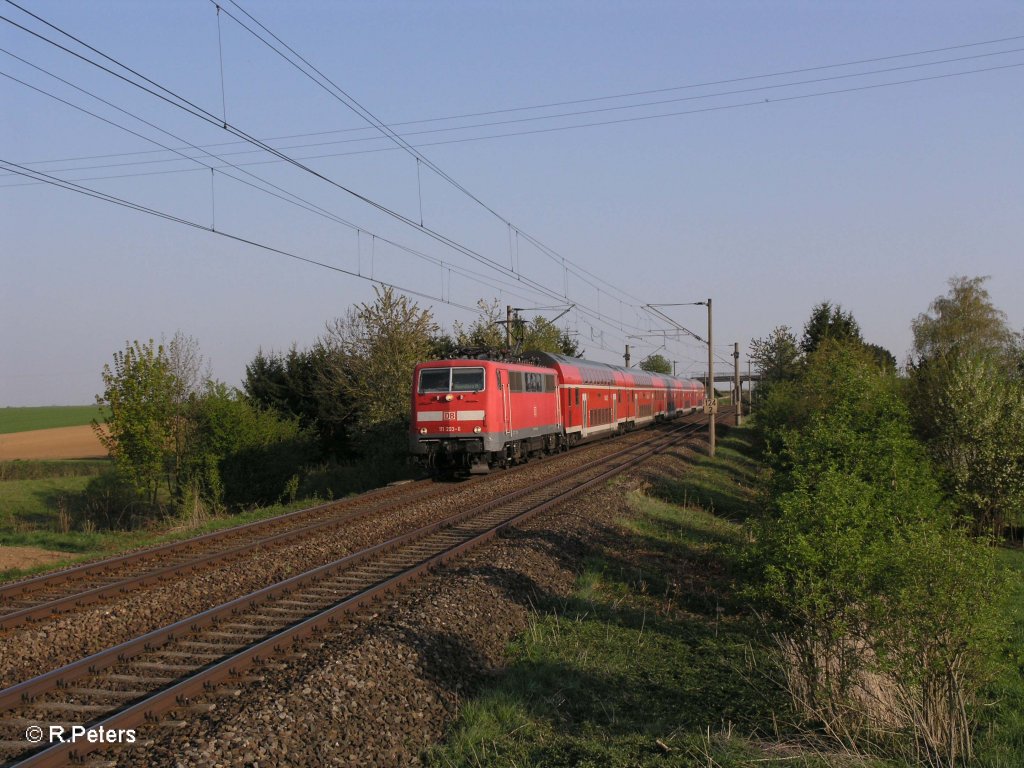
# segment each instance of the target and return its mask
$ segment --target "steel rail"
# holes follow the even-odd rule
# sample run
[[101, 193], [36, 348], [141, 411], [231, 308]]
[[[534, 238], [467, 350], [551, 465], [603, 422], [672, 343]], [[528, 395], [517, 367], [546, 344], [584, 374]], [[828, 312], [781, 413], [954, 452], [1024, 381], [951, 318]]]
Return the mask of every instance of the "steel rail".
[[[423, 481], [413, 484], [411, 499], [408, 485], [380, 488], [360, 495], [209, 533], [42, 575], [37, 577], [0, 586], [0, 611], [10, 607], [9, 602], [23, 603], [38, 593], [65, 587], [77, 581], [86, 581], [86, 586], [0, 613], [0, 632], [31, 622], [79, 608], [161, 581], [235, 559], [249, 552], [268, 546], [283, 545], [337, 525], [354, 521], [369, 515], [450, 492], [451, 488]], [[359, 509], [275, 534], [271, 532], [300, 520], [336, 509], [340, 511], [354, 506]], [[216, 549], [206, 554], [189, 554], [197, 548], [218, 544], [234, 538], [242, 539], [243, 543], [227, 549]], [[132, 566], [182, 555], [187, 558], [172, 561], [169, 565], [149, 568], [140, 572], [131, 570]], [[376, 503], [379, 497], [399, 497], [388, 502]], [[469, 478], [468, 483], [482, 482], [487, 478]], [[253, 534], [257, 536], [247, 541], [245, 537]], [[124, 569], [124, 575], [117, 575], [116, 571]]]
[[[396, 494], [396, 489], [406, 489], [408, 485], [380, 488], [349, 498], [332, 501], [269, 518], [227, 528], [190, 538], [167, 543], [45, 574], [33, 578], [0, 585], [0, 600], [14, 598], [80, 577], [100, 574], [113, 568], [132, 564], [145, 559], [163, 555], [199, 544], [206, 544], [273, 525], [277, 525], [327, 510], [336, 506], [349, 506], [366, 501], [368, 496]], [[420, 481], [425, 484], [430, 481]]]
[[[271, 546], [281, 546], [328, 529], [351, 523], [368, 516], [444, 494], [448, 489], [432, 486], [410, 496], [383, 499], [377, 502], [365, 499], [357, 503], [358, 508], [349, 512], [265, 537], [258, 537], [236, 546], [220, 550], [138, 574], [133, 574], [118, 580], [35, 604], [0, 616], [0, 630], [6, 630], [31, 621], [61, 613], [73, 608], [77, 608], [163, 580], [222, 563], [229, 562], [249, 552]], [[324, 510], [332, 506], [328, 504], [300, 511], [308, 514], [316, 510]], [[193, 544], [201, 540], [210, 541], [203, 536], [195, 539], [185, 540], [184, 544]], [[180, 546], [171, 551], [187, 552], [189, 546]], [[262, 524], [269, 521], [255, 521]], [[281, 518], [272, 518], [275, 522]]]
[[[91, 728], [124, 728], [126, 723], [138, 724], [182, 706], [181, 700], [201, 692], [214, 681], [237, 673], [239, 668], [272, 653], [286, 650], [285, 644], [310, 635], [342, 613], [348, 613], [497, 535], [502, 530], [562, 502], [666, 449], [704, 425], [683, 425], [667, 435], [659, 434], [644, 442], [553, 477], [351, 555], [166, 627], [0, 692], [0, 708], [7, 710], [27, 706], [37, 697], [146, 650], [155, 650], [182, 633], [192, 633], [261, 600], [280, 598], [327, 575], [371, 559], [377, 553], [392, 551], [442, 530], [453, 528], [462, 522], [519, 501], [542, 488], [550, 488], [589, 469], [600, 468], [629, 453], [637, 454], [558, 494], [502, 519], [487, 528], [363, 589], [298, 622], [271, 635], [108, 716], [86, 725]], [[69, 757], [108, 746], [101, 744], [55, 744], [27, 757], [23, 765], [62, 765]]]

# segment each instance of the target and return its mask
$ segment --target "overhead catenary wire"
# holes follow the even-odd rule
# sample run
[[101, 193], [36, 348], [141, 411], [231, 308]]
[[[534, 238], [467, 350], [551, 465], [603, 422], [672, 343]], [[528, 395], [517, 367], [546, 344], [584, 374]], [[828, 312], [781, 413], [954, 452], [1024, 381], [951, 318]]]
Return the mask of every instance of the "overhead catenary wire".
[[[214, 191], [212, 175], [218, 169], [226, 177], [283, 201], [357, 231], [359, 226], [330, 212], [323, 208], [262, 178], [243, 171], [246, 175], [271, 188], [266, 188], [224, 171], [225, 167], [236, 167], [229, 163], [222, 166], [209, 166], [199, 158], [183, 155], [183, 159], [200, 164], [204, 169], [209, 168], [211, 175], [211, 198]], [[390, 239], [371, 232], [373, 236], [402, 251], [443, 268], [448, 268], [463, 276], [495, 290], [512, 294], [529, 301], [534, 299], [514, 292], [521, 287], [521, 283], [504, 283], [464, 267], [459, 267]], [[148, 142], [163, 146], [159, 141], [100, 115], [38, 87], [25, 82], [2, 71], [0, 75], [29, 89]], [[19, 57], [13, 56], [21, 61], [90, 97], [179, 141], [183, 139], [89, 91], [78, 86]], [[211, 199], [211, 213], [215, 225], [214, 199]], [[41, 179], [35, 183], [47, 183]], [[279, 190], [281, 195], [271, 190]], [[178, 151], [172, 148], [167, 151]]]
[[[203, 115], [201, 109], [199, 113], [198, 113], [192, 109], [187, 108], [176, 100], [184, 101], [185, 104], [195, 107], [191, 103], [174, 93], [154, 83], [154, 86], [164, 91], [173, 98], [166, 97], [130, 79], [119, 73], [114, 72], [107, 67], [101, 65], [94, 61], [55, 42], [31, 30], [28, 30], [21, 25], [13, 22], [5, 17], [3, 17], [6, 22], [13, 23], [17, 27], [22, 29], [45, 41], [54, 45], [60, 49], [72, 54], [73, 55], [92, 65], [96, 66], [102, 70], [114, 75], [134, 86], [139, 87], [143, 90], [154, 95], [155, 95], [173, 105], [184, 109], [191, 114], [208, 120], [208, 115]], [[134, 208], [141, 211], [163, 215], [163, 212], [157, 212], [144, 206], [142, 206], [107, 195], [104, 194], [100, 195], [93, 191], [87, 192], [78, 185], [70, 184], [66, 181], [62, 183], [66, 188], [89, 194], [99, 197], [110, 202], [116, 202], [121, 205]], [[101, 52], [95, 51], [100, 55], [116, 64], [118, 66], [130, 71], [148, 82], [154, 82], [126, 67], [122, 64], [112, 59]], [[607, 324], [607, 320], [596, 313], [588, 312], [587, 308], [581, 306], [581, 310], [590, 314], [596, 319]], [[75, 38], [56, 27], [44, 21], [49, 26], [53, 27], [64, 34], [79, 42], [91, 50], [96, 50], [86, 44], [82, 43]], [[33, 178], [39, 180], [43, 180], [43, 175], [38, 173], [34, 175], [21, 173], [28, 178]], [[245, 135], [244, 133], [232, 126], [225, 125], [225, 128], [229, 128], [237, 135]], [[295, 258], [295, 254], [290, 254], [280, 249], [272, 249], [278, 252], [284, 253]], [[238, 236], [231, 236], [235, 239], [245, 242], [252, 242]], [[54, 183], [54, 177], [50, 177], [46, 180], [50, 183]], [[424, 295], [415, 291], [410, 291], [411, 294], [416, 295]], [[321, 178], [323, 178], [321, 174], [317, 174], [316, 172], [310, 171], [315, 175]], [[346, 273], [351, 274], [349, 270], [338, 270]], [[517, 275], [519, 280], [523, 281], [522, 275]], [[261, 247], [268, 247], [263, 244], [255, 243]], [[295, 162], [283, 156], [281, 157], [294, 163]], [[363, 199], [361, 195], [355, 194], [358, 198]], [[173, 219], [180, 221], [184, 224], [184, 220], [178, 219]], [[9, 3], [18, 7], [16, 3]], [[191, 225], [195, 225], [195, 223], [191, 221]], [[205, 228], [213, 231], [215, 231], [211, 228]], [[351, 193], [351, 190], [345, 190]], [[224, 233], [215, 233], [219, 235]], [[14, 166], [10, 166], [16, 170]], [[434, 234], [436, 239], [436, 233], [430, 234]], [[316, 264], [320, 262], [312, 262]], [[29, 14], [34, 17], [34, 14]], [[304, 260], [310, 261], [307, 259], [301, 259]], [[336, 184], [335, 184], [335, 186], [341, 186]], [[448, 303], [454, 303], [449, 301]]]
[[[698, 109], [655, 114], [612, 120], [469, 137], [416, 144], [416, 148], [483, 141], [545, 133], [549, 133], [691, 115], [774, 104], [917, 83], [1018, 68], [1024, 66], [1024, 62], [968, 70], [910, 79], [783, 97], [707, 107]], [[315, 160], [396, 151], [396, 147], [379, 147], [345, 152], [304, 155], [294, 159], [301, 160]], [[168, 160], [153, 160], [62, 169], [56, 169], [52, 172], [67, 172], [166, 162]], [[178, 169], [98, 177], [94, 178], [120, 178], [184, 172]], [[278, 163], [281, 159], [249, 162], [236, 164], [240, 167]], [[41, 164], [49, 161], [37, 161]]]
[[[255, 17], [243, 8], [237, 0], [227, 1], [301, 62], [308, 70], [284, 53], [276, 46], [225, 8], [225, 14], [327, 92], [347, 106], [401, 148], [417, 159], [417, 175], [420, 160], [437, 174], [501, 221], [520, 231], [524, 231], [490, 206], [430, 160], [350, 95]], [[641, 300], [561, 255], [535, 237], [524, 232], [524, 236], [543, 254], [557, 263], [561, 262], [563, 269], [569, 269], [567, 263], [572, 265], [572, 272], [601, 293], [593, 279], [635, 302], [641, 302]], [[856, 75], [838, 75], [813, 81], [839, 79]], [[902, 69], [930, 65], [926, 64], [914, 64], [890, 69]], [[216, 0], [209, 0], [218, 8], [218, 20], [221, 7]], [[614, 110], [624, 107], [606, 107], [596, 111]], [[997, 53], [986, 53], [979, 56], [999, 55]], [[519, 120], [531, 120], [539, 118], [522, 118]], [[420, 225], [422, 229], [422, 206]], [[522, 274], [521, 265], [517, 272]]]
[[[968, 72], [964, 72], [962, 73], [950, 73], [932, 78], [922, 78], [925, 79], [937, 79], [937, 77], [951, 77], [966, 74], [971, 74]], [[1020, 66], [1020, 64], [1015, 64], [1013, 65], [1008, 65], [1005, 67], [990, 68], [985, 70], [976, 70], [979, 71], [990, 71], [993, 69], [1008, 68], [1012, 66]], [[827, 94], [807, 94], [792, 98], [807, 98], [816, 95], [829, 95]], [[892, 85], [897, 83], [885, 83], [883, 84], [876, 84], [868, 87], [884, 87], [888, 85]], [[499, 138], [497, 137], [474, 137], [466, 140], [468, 141], [479, 140], [486, 138]], [[539, 242], [532, 243], [537, 247], [543, 251], [546, 246]], [[723, 108], [734, 108], [742, 105], [727, 105]], [[226, 120], [226, 108], [225, 110], [224, 128], [227, 129], [228, 127]], [[286, 162], [289, 160], [283, 159], [281, 160], [271, 161], [273, 162]], [[656, 116], [647, 116], [639, 119], [649, 119]], [[524, 232], [523, 234], [525, 239], [529, 241], [529, 237]], [[603, 318], [604, 313], [597, 312], [603, 321]], [[517, 274], [516, 278], [521, 281], [522, 279], [521, 275]], [[213, 167], [211, 167], [211, 179], [212, 179], [214, 171]], [[422, 228], [422, 212], [421, 214], [420, 228]], [[568, 293], [568, 286], [565, 290], [566, 298]], [[619, 320], [620, 328], [622, 325], [621, 316]], [[20, 8], [16, 3], [10, 3], [14, 6]], [[299, 160], [309, 159], [311, 158], [299, 158]], [[596, 278], [603, 283], [604, 281], [600, 278]], [[570, 126], [573, 127], [586, 127], [584, 126]], [[267, 150], [260, 148], [262, 152]], [[520, 230], [517, 229], [517, 237]], [[123, 66], [119, 62], [118, 66]], [[862, 90], [860, 89], [850, 89], [853, 90]], [[785, 101], [790, 99], [781, 99]], [[516, 270], [517, 272], [521, 272], [521, 270]], [[1008, 39], [1015, 39], [1013, 38], [1005, 38]], [[942, 48], [937, 50], [943, 50]], [[911, 82], [917, 82], [917, 80]], [[663, 116], [669, 116], [668, 114]], [[31, 178], [30, 176], [25, 178]]]
[[[2, 20], [51, 45], [195, 117], [213, 125], [221, 125], [222, 121], [204, 109], [76, 37], [58, 26], [23, 8], [12, 0], [5, 1], [54, 30], [143, 81], [139, 82], [55, 41], [4, 16], [0, 16]], [[502, 271], [502, 266], [480, 253], [429, 227], [422, 226], [400, 213], [339, 183], [293, 158], [269, 146], [230, 123], [226, 123], [223, 127], [234, 135], [259, 147], [283, 161], [320, 179], [378, 210], [422, 232], [428, 236], [470, 258]], [[518, 274], [517, 278], [539, 292], [554, 299], [559, 295], [538, 282]], [[614, 323], [583, 306], [582, 311], [590, 313], [600, 322], [614, 327]]]
[[478, 309], [442, 298], [416, 289], [367, 276], [339, 266], [301, 255], [245, 237], [222, 230], [216, 230], [211, 227], [181, 216], [176, 215], [54, 177], [7, 160], [0, 158], [0, 165], [16, 174], [36, 178], [45, 183], [70, 191], [123, 207], [240, 243], [251, 246], [282, 256], [389, 288], [428, 300], [436, 301], [477, 314]]
[[[304, 68], [257, 32], [226, 10], [227, 15], [332, 96], [340, 101], [397, 145], [484, 209], [500, 221], [520, 231], [520, 227], [501, 214], [411, 145], [400, 135], [393, 130], [333, 81], [242, 7], [237, 0], [227, 0], [302, 63], [308, 70]], [[596, 280], [617, 291], [622, 290], [582, 267], [554, 253], [551, 248], [543, 244], [534, 236], [528, 237], [548, 258], [561, 259], [563, 266], [567, 261], [575, 267], [577, 275], [596, 288], [585, 276]], [[517, 271], [522, 274], [521, 266]]]
[[[818, 65], [782, 71], [651, 89], [633, 91], [624, 93], [566, 100], [526, 106], [509, 107], [438, 117], [402, 120], [387, 123], [393, 129], [407, 126], [494, 115], [618, 99], [771, 78], [877, 62], [996, 44], [1024, 39], [1024, 35], [982, 41], [829, 64]], [[22, 162], [27, 166], [60, 162], [68, 162], [150, 154], [161, 150], [145, 150], [135, 152], [102, 154], [48, 159]], [[325, 130], [282, 135], [262, 138], [265, 141], [276, 141], [346, 133], [363, 132], [374, 129], [368, 126]], [[205, 145], [206, 148], [225, 146], [235, 146], [246, 143], [238, 140]], [[308, 146], [324, 146], [335, 142], [324, 142]]]

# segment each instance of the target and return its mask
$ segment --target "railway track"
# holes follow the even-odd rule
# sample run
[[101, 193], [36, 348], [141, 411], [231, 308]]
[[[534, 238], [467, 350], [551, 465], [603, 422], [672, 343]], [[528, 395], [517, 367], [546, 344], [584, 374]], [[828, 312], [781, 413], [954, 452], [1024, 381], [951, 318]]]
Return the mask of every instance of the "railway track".
[[344, 557], [0, 691], [0, 758], [26, 765], [63, 765], [74, 755], [105, 748], [110, 744], [83, 741], [54, 744], [35, 752], [27, 751], [26, 729], [60, 726], [69, 734], [75, 726], [97, 733], [118, 733], [196, 706], [196, 700], [220, 684], [244, 680], [248, 667], [284, 654], [302, 653], [302, 646], [348, 613], [382, 597], [491, 538], [505, 528], [527, 519], [638, 463], [700, 429], [703, 424], [686, 424], [588, 463], [552, 475], [540, 481]]
[[66, 612], [185, 574], [240, 558], [256, 550], [285, 545], [367, 517], [442, 495], [449, 490], [428, 480], [380, 489], [354, 497], [219, 531], [39, 576], [0, 587], [0, 633], [31, 621]]
[[98, 604], [159, 583], [238, 560], [252, 553], [297, 543], [375, 515], [381, 515], [449, 494], [468, 485], [486, 482], [487, 476], [471, 478], [455, 486], [422, 481], [379, 489], [361, 495], [226, 529], [38, 576], [34, 578], [0, 586], [0, 634], [26, 624]]

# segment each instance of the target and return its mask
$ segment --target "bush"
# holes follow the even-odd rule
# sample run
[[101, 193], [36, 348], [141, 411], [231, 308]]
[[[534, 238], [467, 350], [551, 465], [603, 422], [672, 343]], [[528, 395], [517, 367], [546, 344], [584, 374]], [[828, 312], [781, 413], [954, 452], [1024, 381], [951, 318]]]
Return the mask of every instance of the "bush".
[[274, 503], [280, 499], [287, 483], [316, 455], [315, 438], [300, 427], [297, 419], [281, 417], [274, 410], [262, 410], [254, 406], [237, 391], [219, 383], [210, 383], [200, 397], [194, 399], [190, 407], [192, 426], [184, 474], [190, 486], [200, 489], [201, 495], [212, 504], [245, 505]]
[[162, 514], [163, 510], [148, 497], [141, 494], [133, 483], [114, 468], [90, 480], [84, 491], [68, 498], [72, 523], [75, 528], [85, 531], [96, 530], [123, 530], [139, 528]]
[[945, 507], [924, 448], [912, 438], [909, 414], [895, 381], [862, 349], [826, 342], [810, 358], [805, 372], [784, 394], [793, 409], [766, 425], [772, 470], [764, 515], [755, 525], [756, 542], [746, 557], [756, 576], [756, 586], [748, 591], [770, 619], [790, 692], [799, 710], [847, 748], [908, 755], [937, 766], [955, 764], [970, 756], [976, 696], [988, 679], [1000, 629], [994, 599], [1000, 590], [990, 551], [965, 536]]

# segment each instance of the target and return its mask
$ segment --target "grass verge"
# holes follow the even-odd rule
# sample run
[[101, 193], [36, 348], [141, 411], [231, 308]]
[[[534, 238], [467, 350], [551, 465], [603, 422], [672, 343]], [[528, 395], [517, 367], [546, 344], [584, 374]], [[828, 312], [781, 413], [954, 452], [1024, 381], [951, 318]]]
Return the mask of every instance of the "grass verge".
[[45, 530], [9, 531], [0, 526], [0, 546], [32, 546], [67, 553], [67, 558], [50, 564], [26, 569], [14, 568], [0, 571], [0, 583], [16, 580], [67, 565], [108, 557], [135, 549], [149, 547], [193, 537], [210, 532], [276, 516], [324, 503], [322, 499], [312, 498], [251, 509], [245, 512], [213, 516], [198, 525], [176, 518], [168, 518], [146, 529], [90, 532], [70, 531], [66, 533]]
[[775, 729], [772, 713], [784, 705], [775, 687], [765, 677], [768, 666], [755, 624], [733, 605], [731, 553], [744, 537], [742, 526], [713, 513], [711, 509], [738, 511], [751, 500], [755, 465], [746, 457], [747, 439], [741, 430], [722, 441], [716, 460], [701, 463], [684, 477], [651, 479], [645, 493], [631, 492], [628, 499], [632, 513], [621, 525], [629, 534], [618, 547], [598, 546], [581, 572], [574, 597], [539, 607], [527, 632], [512, 644], [508, 667], [493, 685], [463, 707], [446, 743], [431, 750], [425, 758], [431, 766], [729, 766], [776, 759], [792, 766], [792, 755], [780, 748], [768, 752], [760, 740]]
[[68, 500], [84, 491], [90, 480], [108, 470], [109, 461], [41, 462], [11, 462], [15, 467], [5, 472], [6, 463], [0, 463], [0, 546], [38, 548], [67, 555], [49, 564], [25, 568], [10, 568], [0, 571], [0, 583], [17, 579], [77, 562], [108, 557], [123, 551], [156, 545], [271, 517], [322, 503], [316, 495], [287, 503], [254, 508], [244, 512], [220, 514], [192, 520], [171, 516], [152, 521], [144, 527], [133, 530], [72, 530]]
[[[735, 596], [743, 575], [734, 560], [748, 539], [743, 522], [756, 506], [758, 468], [747, 429], [731, 429], [720, 443], [717, 458], [696, 457], [683, 475], [650, 474], [644, 491], [629, 493], [630, 516], [620, 522], [623, 535], [617, 543], [598, 543], [581, 571], [572, 597], [537, 606], [528, 630], [511, 644], [506, 668], [474, 698], [465, 702], [444, 743], [429, 749], [423, 758], [429, 766], [470, 766], [479, 768], [688, 766], [714, 768], [777, 766], [895, 767], [909, 764], [838, 752], [793, 716], [786, 696], [776, 682], [776, 668], [759, 622]], [[989, 768], [1024, 766], [1024, 551], [1005, 552], [1006, 566], [1020, 575], [1006, 603], [1015, 621], [1015, 634], [1005, 644], [1010, 663], [995, 689], [977, 743], [977, 765]]]

